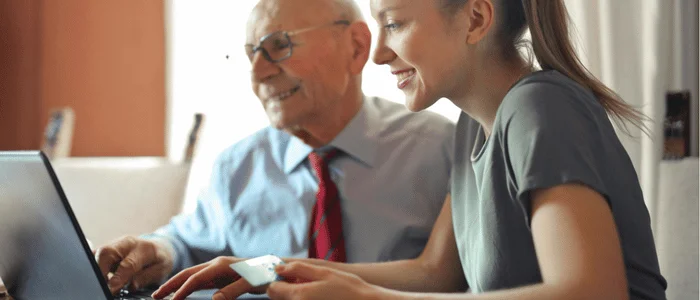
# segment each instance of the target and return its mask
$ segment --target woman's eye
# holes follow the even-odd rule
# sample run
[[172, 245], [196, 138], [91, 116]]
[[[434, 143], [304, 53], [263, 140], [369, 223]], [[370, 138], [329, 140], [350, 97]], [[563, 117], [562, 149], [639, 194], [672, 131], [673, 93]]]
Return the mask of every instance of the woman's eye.
[[392, 31], [398, 29], [400, 25], [397, 23], [392, 23], [382, 26], [388, 31]]

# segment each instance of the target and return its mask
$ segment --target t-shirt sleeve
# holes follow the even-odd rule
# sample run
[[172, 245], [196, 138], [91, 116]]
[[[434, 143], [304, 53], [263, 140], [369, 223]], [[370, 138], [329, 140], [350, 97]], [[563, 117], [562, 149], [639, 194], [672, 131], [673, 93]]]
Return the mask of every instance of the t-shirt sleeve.
[[601, 170], [597, 161], [601, 156], [599, 132], [597, 124], [600, 115], [606, 116], [592, 95], [585, 94], [581, 91], [551, 82], [533, 82], [524, 84], [511, 92], [509, 104], [504, 99], [503, 121], [497, 130], [502, 130], [501, 135], [504, 153], [508, 161], [509, 175], [515, 183], [517, 190], [517, 200], [521, 203], [530, 224], [531, 206], [530, 191], [569, 183], [581, 183], [602, 194], [607, 200], [607, 191], [600, 175], [607, 170]]

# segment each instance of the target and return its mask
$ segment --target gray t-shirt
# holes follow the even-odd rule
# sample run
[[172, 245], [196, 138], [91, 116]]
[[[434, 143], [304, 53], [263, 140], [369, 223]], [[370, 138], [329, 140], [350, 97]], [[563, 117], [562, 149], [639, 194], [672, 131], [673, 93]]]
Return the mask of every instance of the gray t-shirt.
[[629, 157], [619, 140], [605, 111], [590, 91], [556, 71], [540, 71], [529, 75], [516, 83], [506, 96], [498, 110], [491, 135], [487, 140], [478, 122], [463, 113], [457, 124], [452, 190], [452, 207], [455, 236], [463, 269], [472, 292], [483, 292], [518, 287], [542, 282], [530, 227], [531, 200], [529, 191], [573, 182], [585, 184], [603, 195], [611, 208], [620, 237], [631, 299], [665, 299], [666, 281], [660, 274], [648, 211], [645, 205], [637, 176]]

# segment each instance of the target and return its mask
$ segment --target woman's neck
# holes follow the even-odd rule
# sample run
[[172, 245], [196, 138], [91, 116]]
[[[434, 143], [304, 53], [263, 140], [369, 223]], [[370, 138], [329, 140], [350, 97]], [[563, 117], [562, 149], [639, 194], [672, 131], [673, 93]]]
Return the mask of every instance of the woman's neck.
[[497, 111], [503, 99], [510, 89], [519, 79], [532, 72], [532, 68], [527, 63], [522, 60], [514, 63], [506, 64], [502, 61], [496, 61], [492, 59], [484, 62], [482, 66], [474, 74], [463, 95], [451, 99], [454, 104], [471, 117], [481, 124], [487, 137], [491, 134]]

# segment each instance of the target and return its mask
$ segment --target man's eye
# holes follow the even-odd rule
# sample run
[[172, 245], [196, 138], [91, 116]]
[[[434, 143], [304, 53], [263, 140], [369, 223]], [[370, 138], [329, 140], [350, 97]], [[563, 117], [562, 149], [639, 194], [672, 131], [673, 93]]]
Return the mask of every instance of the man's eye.
[[278, 50], [287, 48], [289, 47], [289, 43], [287, 41], [281, 40], [274, 40], [272, 44], [274, 50]]

